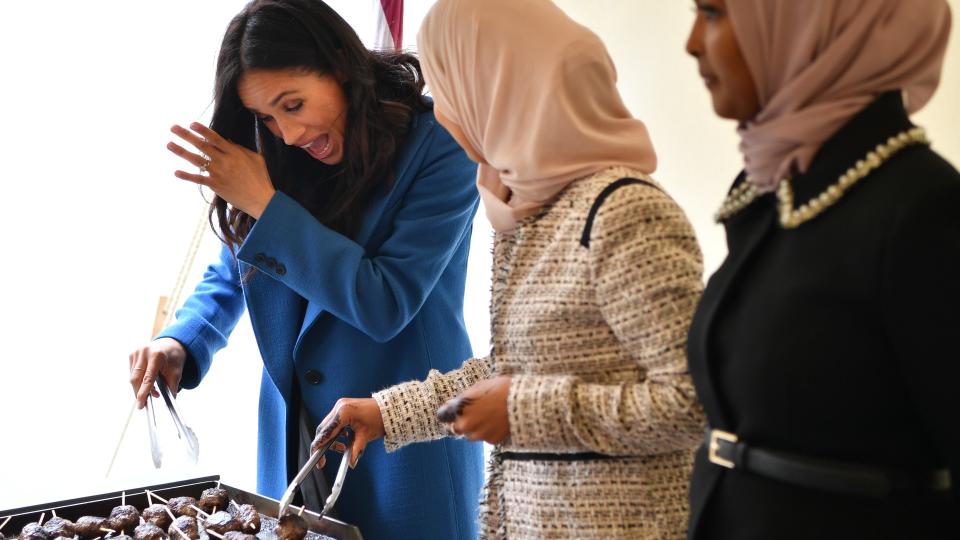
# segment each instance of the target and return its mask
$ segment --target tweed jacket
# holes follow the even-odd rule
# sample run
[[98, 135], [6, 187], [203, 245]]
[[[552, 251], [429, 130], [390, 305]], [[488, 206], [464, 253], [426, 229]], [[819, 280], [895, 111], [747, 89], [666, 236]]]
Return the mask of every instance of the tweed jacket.
[[[709, 282], [691, 328], [689, 343], [690, 368], [711, 427], [736, 434], [747, 445], [808, 458], [920, 473], [941, 468], [952, 468], [954, 487], [960, 477], [960, 395], [957, 391], [960, 369], [956, 341], [960, 327], [960, 173], [924, 144], [901, 149], [819, 215], [791, 230], [779, 226], [775, 194], [765, 195], [726, 221], [729, 255]], [[908, 494], [886, 498], [868, 498], [803, 487], [711, 463], [703, 449], [698, 455], [691, 485], [691, 537], [697, 539], [905, 539], [958, 538], [960, 509], [950, 495]], [[806, 203], [837, 182], [842, 173], [888, 138], [913, 127], [905, 113], [899, 91], [882, 96], [859, 114], [822, 146], [806, 173], [792, 179], [795, 205]]]
[[[460, 369], [444, 374], [433, 370], [425, 381], [404, 383], [375, 394], [384, 420], [387, 450], [449, 435], [436, 418], [436, 408], [468, 386], [492, 375], [510, 375], [509, 407], [510, 437], [492, 452], [481, 508], [481, 538], [681, 538], [685, 532], [686, 494], [693, 449], [702, 437], [703, 421], [687, 369], [684, 335], [702, 288], [702, 260], [694, 234], [680, 207], [642, 173], [614, 167], [572, 183], [549, 207], [521, 222], [517, 230], [495, 236], [491, 309], [492, 346], [491, 355], [466, 361]], [[582, 237], [591, 208], [605, 188], [625, 176], [643, 180], [614, 189], [600, 204], [586, 238]]]

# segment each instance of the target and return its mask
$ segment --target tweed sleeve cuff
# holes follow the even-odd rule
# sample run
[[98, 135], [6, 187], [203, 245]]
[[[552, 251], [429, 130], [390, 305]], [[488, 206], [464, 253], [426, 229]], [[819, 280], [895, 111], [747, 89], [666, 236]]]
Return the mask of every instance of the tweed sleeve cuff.
[[385, 431], [384, 442], [386, 451], [391, 452], [411, 443], [427, 441], [441, 438], [450, 434], [445, 427], [437, 418], [436, 411], [444, 403], [475, 383], [490, 376], [490, 358], [468, 359], [460, 368], [447, 373], [431, 370], [425, 382], [413, 381], [399, 384], [372, 394], [380, 409]]
[[577, 440], [567, 428], [575, 403], [575, 390], [578, 379], [572, 376], [549, 376], [513, 375], [511, 381], [508, 402], [510, 429], [509, 447], [527, 452], [572, 452], [584, 450], [583, 444]]
[[440, 438], [446, 434], [442, 425], [437, 419], [427, 383], [416, 381], [399, 384], [372, 394], [380, 409], [385, 431], [384, 444], [388, 453], [412, 443]]

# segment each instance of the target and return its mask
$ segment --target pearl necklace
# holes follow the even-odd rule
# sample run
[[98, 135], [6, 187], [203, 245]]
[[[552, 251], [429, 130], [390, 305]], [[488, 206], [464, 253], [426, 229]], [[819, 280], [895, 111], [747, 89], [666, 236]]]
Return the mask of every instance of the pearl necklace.
[[[789, 177], [781, 180], [777, 190], [779, 221], [783, 228], [792, 229], [814, 218], [833, 205], [853, 186], [881, 165], [888, 159], [906, 147], [918, 144], [930, 144], [924, 128], [916, 127], [890, 137], [885, 143], [880, 144], [838, 178], [837, 182], [827, 188], [817, 196], [795, 209], [793, 192]], [[749, 177], [730, 193], [714, 216], [715, 221], [720, 223], [748, 206], [761, 195]]]

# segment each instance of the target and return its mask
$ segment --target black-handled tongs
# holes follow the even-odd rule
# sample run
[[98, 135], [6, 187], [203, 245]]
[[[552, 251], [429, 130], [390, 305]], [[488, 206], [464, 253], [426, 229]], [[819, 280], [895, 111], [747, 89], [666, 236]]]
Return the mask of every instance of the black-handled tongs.
[[289, 485], [281, 498], [279, 505], [278, 518], [284, 516], [298, 488], [312, 472], [321, 458], [338, 439], [345, 437], [342, 441], [346, 447], [330, 493], [326, 500], [323, 508], [319, 514], [321, 518], [332, 510], [340, 494], [352, 456], [352, 445], [355, 434], [347, 427], [336, 436], [331, 438], [325, 445], [313, 453]]

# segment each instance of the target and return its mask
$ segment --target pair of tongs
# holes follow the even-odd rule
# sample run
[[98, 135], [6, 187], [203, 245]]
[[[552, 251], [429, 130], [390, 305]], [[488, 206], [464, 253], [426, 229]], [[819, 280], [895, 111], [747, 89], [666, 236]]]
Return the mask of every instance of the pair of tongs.
[[[164, 381], [162, 377], [157, 377], [155, 384], [171, 416], [179, 437], [185, 444], [188, 457], [196, 464], [199, 456], [199, 443], [197, 437], [191, 428], [184, 423], [177, 408], [175, 400]], [[152, 395], [148, 395], [146, 409], [148, 420], [148, 429], [150, 440], [152, 458], [155, 467], [160, 469], [162, 460], [156, 421], [155, 410], [152, 403]]]
[[325, 445], [313, 453], [286, 489], [279, 503], [278, 519], [284, 516], [298, 488], [312, 472], [321, 458], [340, 437], [345, 437], [345, 441], [340, 441], [345, 444], [346, 448], [343, 454], [330, 494], [327, 498], [319, 516], [321, 518], [332, 510], [340, 494], [351, 459], [354, 434], [349, 428], [345, 428], [336, 437], [332, 437]]

